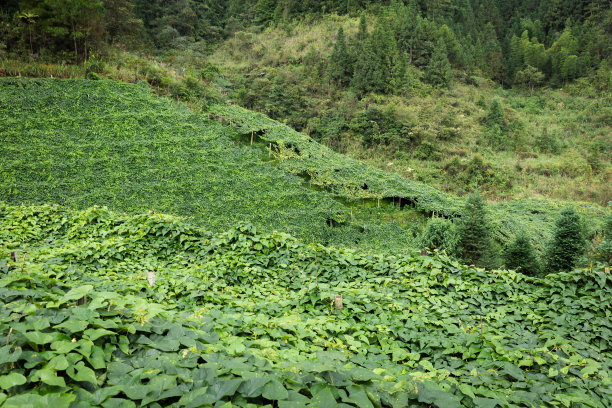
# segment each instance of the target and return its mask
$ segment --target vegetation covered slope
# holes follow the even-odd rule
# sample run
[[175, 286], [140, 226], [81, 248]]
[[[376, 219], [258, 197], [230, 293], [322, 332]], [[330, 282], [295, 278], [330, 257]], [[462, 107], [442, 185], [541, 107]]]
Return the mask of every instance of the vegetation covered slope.
[[[153, 95], [148, 88], [108, 81], [5, 79], [0, 80], [0, 115], [5, 125], [1, 131], [2, 177], [5, 181], [0, 187], [1, 196], [8, 203], [53, 203], [85, 208], [92, 205], [105, 205], [122, 211], [135, 212], [150, 210], [170, 212], [194, 218], [210, 229], [224, 229], [240, 221], [250, 221], [262, 228], [293, 233], [305, 240], [388, 250], [411, 247], [428, 216], [454, 217], [459, 214], [463, 200], [420, 183], [378, 170], [336, 153], [288, 127], [259, 114], [232, 105], [216, 105], [210, 108], [210, 117], [192, 113], [187, 107]], [[527, 229], [540, 250], [548, 239], [557, 214], [567, 203], [548, 201], [524, 200], [492, 205], [495, 239], [501, 244], [508, 242], [519, 230]], [[601, 228], [605, 209], [595, 205], [577, 204], [592, 234]], [[252, 136], [256, 145], [252, 148], [248, 139]], [[227, 122], [225, 126], [212, 118]]]
[[[95, 207], [79, 212], [56, 206], [0, 206], [0, 216], [0, 332], [7, 336], [0, 349], [0, 404], [4, 407], [43, 406], [164, 407], [246, 406], [261, 405], [285, 407], [481, 407], [584, 406], [604, 408], [612, 404], [610, 371], [612, 367], [610, 275], [599, 272], [548, 275], [544, 280], [506, 271], [487, 271], [461, 266], [442, 255], [420, 257], [404, 253], [390, 256], [304, 244], [283, 233], [260, 233], [246, 224], [219, 234], [196, 229], [181, 219], [160, 214], [126, 216]], [[333, 299], [341, 294], [344, 308], [334, 311]], [[149, 271], [155, 273], [155, 283], [147, 281]], [[15, 251], [16, 262], [8, 257]]]

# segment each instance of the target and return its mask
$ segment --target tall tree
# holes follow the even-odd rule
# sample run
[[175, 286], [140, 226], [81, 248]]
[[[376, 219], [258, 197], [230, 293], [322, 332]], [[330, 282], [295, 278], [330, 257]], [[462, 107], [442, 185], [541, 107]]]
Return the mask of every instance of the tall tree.
[[342, 26], [338, 30], [335, 44], [328, 63], [328, 75], [330, 79], [340, 86], [346, 86], [349, 84], [353, 74], [353, 68], [352, 57], [349, 53], [346, 43], [344, 32]]
[[436, 86], [443, 87], [448, 87], [452, 80], [452, 72], [450, 64], [448, 60], [446, 46], [443, 39], [439, 38], [434, 49], [432, 56], [426, 69], [425, 77], [427, 81]]
[[552, 240], [549, 242], [546, 257], [546, 273], [553, 273], [566, 271], [570, 271], [575, 265], [579, 256], [582, 254], [585, 248], [585, 240], [583, 236], [583, 231], [579, 214], [572, 208], [566, 208], [560, 214], [556, 222]]

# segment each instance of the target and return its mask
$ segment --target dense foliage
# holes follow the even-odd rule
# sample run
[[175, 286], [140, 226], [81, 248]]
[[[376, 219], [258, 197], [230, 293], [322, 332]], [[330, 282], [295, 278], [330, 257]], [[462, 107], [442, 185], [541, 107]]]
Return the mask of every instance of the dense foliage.
[[[366, 10], [378, 16], [382, 22], [371, 36], [366, 32], [351, 50], [354, 59], [368, 58], [365, 62], [375, 74], [355, 86], [393, 92], [391, 78], [403, 80], [401, 66], [406, 62], [420, 66], [447, 55], [437, 56], [444, 48], [453, 66], [469, 71], [480, 70], [484, 76], [505, 82], [529, 83], [530, 88], [544, 79], [556, 84], [594, 73], [600, 68], [607, 72], [610, 55], [610, 12], [605, 1], [580, 2], [512, 1], [449, 0], [439, 1], [394, 0], [350, 1], [228, 0], [221, 1], [199, 0], [146, 1], [142, 0], [84, 0], [54, 1], [10, 0], [1, 7], [3, 41], [1, 45], [10, 52], [22, 52], [34, 55], [62, 52], [71, 53], [76, 60], [86, 60], [91, 49], [99, 49], [103, 42], [154, 47], [159, 49], [178, 48], [203, 53], [213, 44], [240, 30], [253, 26], [281, 25], [296, 19], [309, 19], [326, 13], [353, 14]], [[348, 74], [347, 65], [341, 65], [331, 77]], [[439, 84], [442, 77], [436, 75], [432, 80]], [[443, 47], [435, 42], [438, 38], [445, 43]]]
[[[612, 364], [610, 322], [612, 279], [602, 272], [557, 273], [538, 280], [513, 272], [476, 269], [460, 266], [443, 255], [423, 256], [400, 253], [390, 256], [304, 244], [282, 233], [262, 234], [247, 225], [212, 235], [177, 218], [158, 214], [124, 216], [97, 207], [75, 212], [58, 206], [0, 207], [0, 298], [5, 306], [0, 311], [0, 332], [8, 336], [0, 357], [0, 402], [5, 407], [30, 405], [69, 406], [215, 406], [231, 400], [233, 406], [276, 404], [281, 407], [318, 406], [398, 407], [413, 406], [456, 407], [609, 406]], [[343, 296], [343, 310], [334, 311], [333, 297]], [[155, 272], [155, 283], [147, 281], [148, 272]], [[8, 257], [15, 251], [17, 262]]]

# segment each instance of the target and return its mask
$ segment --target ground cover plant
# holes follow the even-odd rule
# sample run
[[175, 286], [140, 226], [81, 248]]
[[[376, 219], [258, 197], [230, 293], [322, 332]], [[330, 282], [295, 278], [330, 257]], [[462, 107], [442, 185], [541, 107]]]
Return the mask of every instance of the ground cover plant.
[[[232, 105], [212, 105], [205, 114], [193, 113], [185, 105], [154, 95], [148, 87], [110, 81], [4, 78], [0, 80], [0, 116], [3, 120], [0, 149], [2, 156], [0, 195], [9, 203], [55, 203], [84, 208], [94, 205], [106, 205], [119, 211], [136, 212], [151, 210], [174, 213], [190, 217], [211, 230], [222, 230], [240, 221], [248, 221], [261, 228], [292, 233], [305, 241], [389, 251], [418, 245], [421, 230], [430, 217], [458, 218], [464, 205], [464, 199], [440, 191], [425, 184], [374, 168], [335, 152], [285, 125], [258, 113]], [[568, 205], [574, 205], [588, 227], [586, 236], [590, 238], [602, 229], [606, 209], [594, 204], [525, 199], [490, 204], [492, 238], [503, 247], [511, 242], [519, 231], [528, 231], [537, 251], [542, 252], [550, 238], [557, 214]]]
[[[387, 255], [303, 243], [283, 233], [262, 233], [245, 224], [221, 233], [205, 232], [180, 218], [158, 214], [123, 215], [96, 207], [77, 212], [58, 206], [1, 206], [0, 215], [0, 332], [5, 338], [0, 356], [0, 405], [4, 407], [43, 406], [66, 407], [205, 406], [418, 407], [608, 407], [612, 402], [610, 371], [612, 367], [610, 275], [599, 271], [579, 271], [552, 274], [541, 280], [510, 271], [488, 271], [462, 266], [442, 254], [423, 256], [407, 252]], [[343, 296], [343, 309], [334, 310], [334, 296]], [[155, 274], [155, 283], [148, 280], [150, 271]]]

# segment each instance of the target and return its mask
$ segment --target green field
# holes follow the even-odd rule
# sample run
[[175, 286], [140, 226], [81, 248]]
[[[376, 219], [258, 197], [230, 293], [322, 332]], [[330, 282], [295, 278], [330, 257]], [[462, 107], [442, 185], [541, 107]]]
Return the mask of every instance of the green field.
[[[612, 278], [602, 272], [550, 274], [544, 280], [506, 271], [487, 271], [462, 266], [442, 255], [424, 257], [406, 253], [386, 256], [355, 250], [341, 250], [303, 243], [283, 233], [261, 233], [244, 224], [222, 233], [209, 233], [176, 217], [157, 214], [126, 216], [96, 207], [77, 212], [57, 206], [2, 206], [0, 212], [0, 330], [7, 338], [0, 347], [0, 403], [4, 407], [46, 406], [61, 407], [205, 406], [334, 407], [607, 407], [612, 404], [611, 303]], [[343, 296], [343, 308], [337, 312], [333, 306], [334, 296]], [[150, 287], [146, 273], [155, 272], [156, 282]], [[10, 252], [16, 252], [17, 262], [9, 259]], [[84, 297], [85, 304], [77, 307], [77, 301]]]

